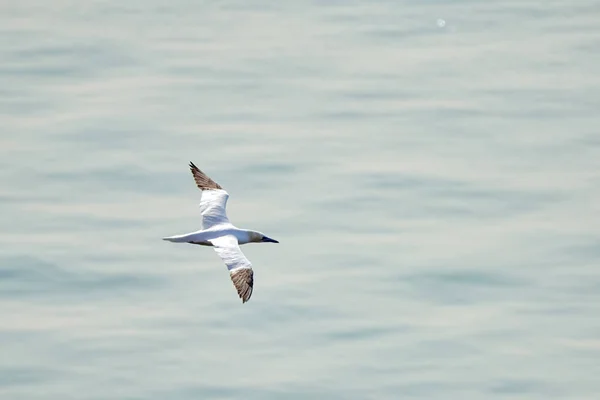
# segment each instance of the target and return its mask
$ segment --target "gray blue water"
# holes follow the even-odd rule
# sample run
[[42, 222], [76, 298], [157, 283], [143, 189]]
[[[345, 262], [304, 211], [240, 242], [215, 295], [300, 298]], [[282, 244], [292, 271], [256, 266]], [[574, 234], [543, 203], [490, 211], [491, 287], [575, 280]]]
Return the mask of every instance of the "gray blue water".
[[[36, 1], [2, 2], [0, 10], [0, 399], [481, 399], [598, 399], [600, 392], [600, 7], [596, 1], [304, 1]], [[210, 248], [162, 242], [161, 237], [195, 230], [199, 226], [198, 193], [187, 167], [190, 159], [230, 192], [229, 216], [236, 225], [260, 230], [282, 243], [244, 246], [243, 250], [255, 267], [255, 290], [251, 301], [242, 305], [219, 258]]]

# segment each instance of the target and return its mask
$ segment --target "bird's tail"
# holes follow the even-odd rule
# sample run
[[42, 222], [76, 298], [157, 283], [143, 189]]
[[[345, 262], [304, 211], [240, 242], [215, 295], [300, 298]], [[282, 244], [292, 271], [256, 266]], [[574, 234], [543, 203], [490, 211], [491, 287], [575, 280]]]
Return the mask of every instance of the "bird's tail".
[[173, 242], [184, 243], [189, 241], [189, 234], [185, 234], [183, 235], [178, 235], [167, 237], [162, 238], [163, 240]]

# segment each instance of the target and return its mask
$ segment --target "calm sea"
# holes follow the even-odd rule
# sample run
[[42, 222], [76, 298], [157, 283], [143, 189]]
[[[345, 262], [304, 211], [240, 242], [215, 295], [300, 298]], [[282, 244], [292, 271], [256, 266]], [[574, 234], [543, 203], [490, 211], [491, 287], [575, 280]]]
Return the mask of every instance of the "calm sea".
[[[594, 400], [600, 396], [600, 8], [593, 0], [421, 1], [95, 1], [3, 1], [0, 10], [0, 399], [69, 399], [461, 399]], [[229, 191], [229, 217], [239, 226], [259, 230], [282, 242], [242, 248], [255, 267], [255, 292], [250, 302], [242, 305], [219, 257], [210, 248], [164, 242], [159, 239], [199, 228], [198, 193], [186, 164], [191, 160]]]

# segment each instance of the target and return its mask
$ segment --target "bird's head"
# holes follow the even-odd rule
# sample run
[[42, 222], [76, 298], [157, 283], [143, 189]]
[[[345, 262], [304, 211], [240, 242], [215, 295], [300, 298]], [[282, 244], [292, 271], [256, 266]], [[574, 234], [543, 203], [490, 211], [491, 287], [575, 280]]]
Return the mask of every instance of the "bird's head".
[[260, 232], [250, 232], [250, 241], [253, 242], [257, 242], [268, 243], [266, 242], [275, 243], [279, 243], [278, 241], [267, 236]]

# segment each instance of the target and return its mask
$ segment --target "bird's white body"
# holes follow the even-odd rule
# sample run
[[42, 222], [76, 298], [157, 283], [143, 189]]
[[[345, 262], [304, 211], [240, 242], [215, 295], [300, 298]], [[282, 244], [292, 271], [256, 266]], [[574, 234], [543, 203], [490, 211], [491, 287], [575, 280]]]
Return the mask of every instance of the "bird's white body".
[[193, 232], [164, 238], [164, 240], [175, 242], [189, 243], [209, 246], [213, 246], [212, 240], [223, 236], [230, 235], [235, 237], [239, 245], [250, 243], [253, 232], [248, 230], [238, 228], [230, 224], [226, 224], [224, 225], [220, 225], [204, 230], [200, 230]]
[[252, 265], [242, 252], [239, 246], [243, 244], [254, 242], [278, 242], [266, 236], [260, 232], [238, 228], [229, 222], [226, 212], [226, 204], [229, 197], [228, 193], [219, 185], [207, 176], [192, 163], [190, 163], [190, 168], [197, 185], [202, 192], [200, 205], [200, 209], [202, 217], [200, 230], [185, 234], [162, 238], [167, 241], [179, 243], [188, 243], [208, 246], [212, 246], [225, 263], [230, 273], [231, 278], [243, 302], [248, 301], [252, 295], [253, 287], [253, 274]]

